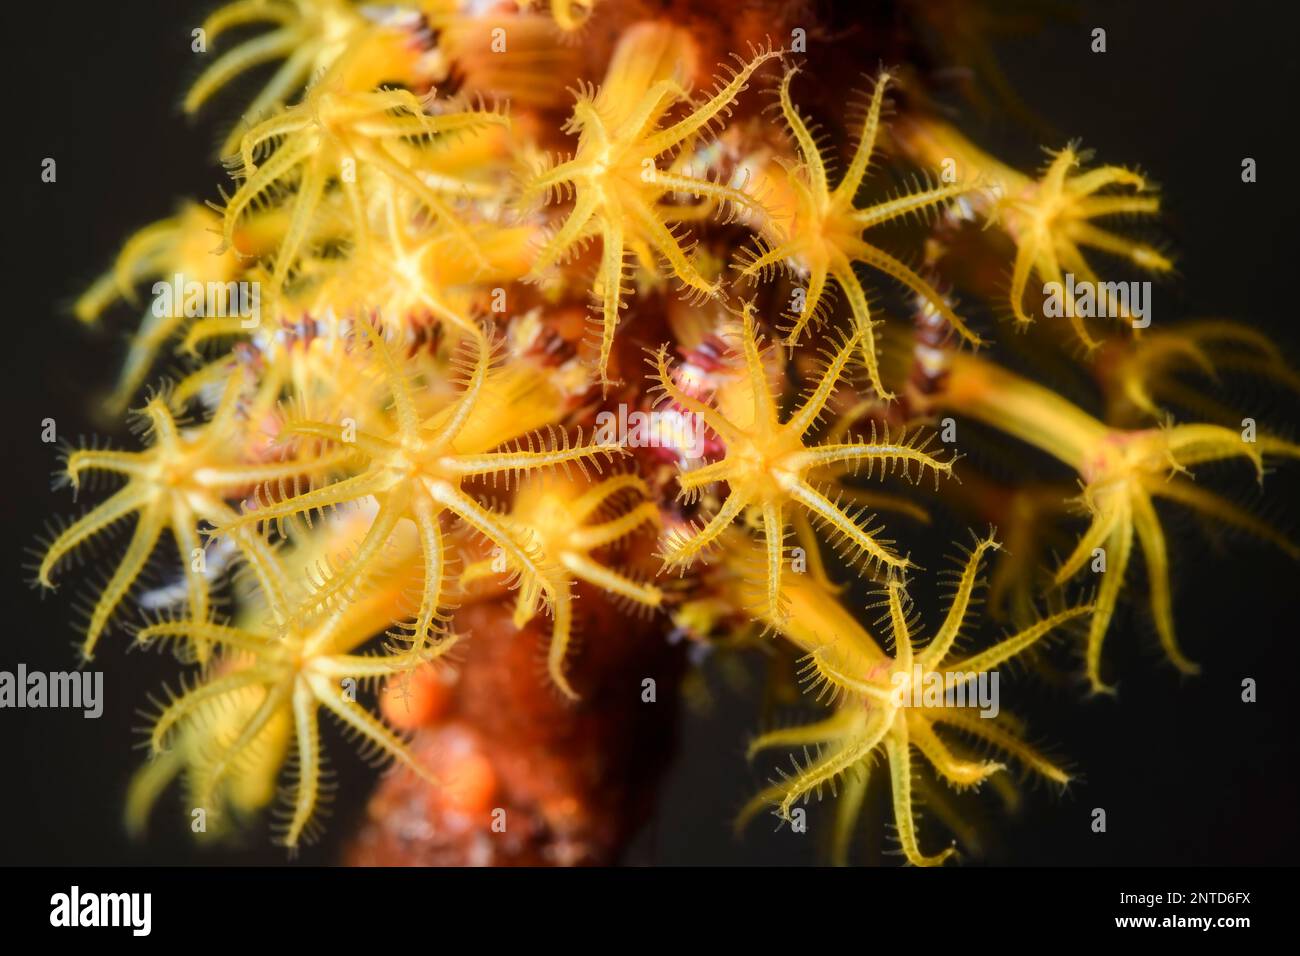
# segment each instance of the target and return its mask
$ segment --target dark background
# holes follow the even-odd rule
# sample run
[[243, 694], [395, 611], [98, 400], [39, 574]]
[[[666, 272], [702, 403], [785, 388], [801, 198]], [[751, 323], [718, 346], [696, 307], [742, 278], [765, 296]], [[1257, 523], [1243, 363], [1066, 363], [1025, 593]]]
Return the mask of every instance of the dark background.
[[[151, 2], [24, 5], [25, 28], [6, 20], [7, 106], [19, 112], [7, 143], [6, 304], [3, 581], [0, 669], [66, 670], [76, 661], [66, 602], [74, 586], [44, 597], [30, 589], [26, 554], [50, 515], [71, 512], [69, 496], [48, 487], [56, 452], [39, 441], [41, 419], [54, 417], [63, 436], [92, 433], [91, 397], [112, 382], [123, 350], [119, 337], [78, 329], [65, 307], [108, 262], [132, 229], [169, 213], [178, 196], [213, 198], [222, 173], [210, 162], [216, 126], [187, 124], [177, 113], [181, 92], [197, 71], [189, 34], [211, 4]], [[1185, 650], [1205, 668], [1201, 677], [1183, 681], [1156, 654], [1147, 619], [1137, 610], [1119, 615], [1107, 642], [1107, 667], [1122, 678], [1120, 698], [1080, 701], [1075, 693], [1015, 684], [1036, 734], [1072, 758], [1086, 778], [1065, 797], [1031, 792], [1019, 817], [994, 821], [993, 861], [1052, 864], [1208, 864], [1293, 862], [1300, 847], [1297, 713], [1288, 684], [1300, 670], [1300, 574], [1280, 553], [1238, 537], [1219, 549], [1187, 523], [1175, 522], [1174, 559], [1178, 626]], [[1300, 362], [1295, 295], [1297, 210], [1293, 140], [1296, 25], [1291, 3], [1168, 2], [1080, 4], [1078, 19], [998, 43], [1005, 69], [1030, 107], [1111, 162], [1139, 165], [1161, 181], [1168, 210], [1166, 228], [1179, 257], [1180, 283], [1158, 293], [1157, 306], [1178, 315], [1235, 317], [1264, 327]], [[164, 796], [148, 843], [131, 844], [120, 824], [124, 785], [143, 754], [131, 750], [146, 694], [176, 677], [173, 663], [153, 655], [123, 659], [121, 637], [107, 640], [96, 666], [106, 668], [106, 711], [98, 722], [67, 711], [0, 711], [0, 863], [283, 862], [286, 856], [255, 831], [242, 849], [193, 849], [174, 798]], [[629, 862], [675, 864], [811, 862], [817, 859], [815, 836], [776, 832], [761, 818], [741, 843], [731, 839], [730, 817], [763, 778], [744, 764], [743, 744], [758, 720], [750, 696], [732, 689], [712, 666], [713, 711], [686, 714], [680, 758], [666, 785], [659, 817], [630, 851]], [[344, 747], [332, 750], [343, 784], [324, 842], [301, 855], [307, 861], [333, 861], [372, 782]], [[1039, 141], [1021, 127], [964, 124], [1012, 165], [1033, 169], [1040, 163]], [[1300, 526], [1297, 467], [1271, 475], [1265, 490], [1286, 531]], [[1106, 808], [1110, 832], [1098, 836], [1088, 828], [1092, 807]], [[1261, 418], [1294, 435], [1293, 414], [1266, 410]], [[1259, 703], [1238, 701], [1243, 676], [1259, 680]], [[1093, 26], [1108, 29], [1108, 53], [1088, 51]], [[1258, 160], [1259, 183], [1240, 183], [1243, 156]], [[58, 160], [58, 183], [40, 182], [41, 160]], [[926, 830], [926, 847], [937, 848], [942, 835]], [[883, 830], [878, 816], [863, 834]]]

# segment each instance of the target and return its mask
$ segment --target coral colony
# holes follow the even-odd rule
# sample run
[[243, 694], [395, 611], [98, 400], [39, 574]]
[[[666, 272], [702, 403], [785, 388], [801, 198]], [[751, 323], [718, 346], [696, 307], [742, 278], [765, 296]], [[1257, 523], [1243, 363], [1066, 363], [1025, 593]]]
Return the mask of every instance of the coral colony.
[[[694, 662], [744, 652], [770, 669], [761, 733], [749, 750], [784, 755], [740, 816], [801, 820], [810, 797], [833, 797], [831, 858], [850, 860], [856, 831], [887, 828], [906, 863], [934, 865], [973, 849], [957, 792], [1032, 776], [1064, 788], [1072, 777], [999, 698], [1035, 676], [1023, 661], [1075, 665], [1082, 682], [1068, 709], [1114, 686], [1104, 642], [1133, 639], [1113, 623], [1121, 601], [1144, 602], [1168, 663], [1194, 674], [1195, 649], [1181, 646], [1171, 580], [1181, 559], [1164, 530], [1167, 508], [1265, 538], [1294, 559], [1297, 546], [1197, 477], [1210, 461], [1242, 487], [1300, 448], [1208, 394], [1204, 383], [1235, 372], [1294, 389], [1298, 381], [1266, 338], [1243, 325], [1165, 320], [1148, 279], [1172, 272], [1169, 256], [1133, 235], [1160, 214], [1160, 196], [1146, 176], [1057, 141], [1039, 172], [1015, 169], [984, 152], [934, 107], [930, 59], [957, 51], [921, 1], [890, 4], [887, 31], [869, 13], [847, 45], [801, 3], [403, 0], [377, 7], [338, 0], [240, 0], [217, 9], [194, 35], [202, 65], [183, 110], [240, 113], [222, 145], [230, 182], [135, 233], [74, 309], [87, 326], [144, 308], [107, 410], [138, 426], [127, 447], [70, 449], [60, 473], [72, 492], [104, 473], [117, 482], [42, 546], [38, 583], [54, 589], [93, 541], [128, 525], [80, 621], [84, 659], [150, 645], [174, 654], [180, 674], [151, 710], [147, 757], [126, 798], [130, 826], [141, 831], [174, 779], [200, 837], [246, 830], [267, 810], [278, 841], [293, 850], [317, 834], [332, 788], [326, 746], [339, 728], [376, 761], [392, 763], [346, 856], [353, 862], [612, 862], [646, 815]], [[950, 569], [917, 529], [929, 522], [969, 544]], [[952, 35], [975, 43], [984, 5], [949, 3]], [[1041, 371], [1066, 365], [1093, 376], [1093, 392], [1061, 394]], [[1010, 468], [977, 439], [997, 432], [1018, 457]], [[969, 80], [1008, 98], [1005, 78], [975, 70]], [[947, 600], [912, 603], [936, 580]]]

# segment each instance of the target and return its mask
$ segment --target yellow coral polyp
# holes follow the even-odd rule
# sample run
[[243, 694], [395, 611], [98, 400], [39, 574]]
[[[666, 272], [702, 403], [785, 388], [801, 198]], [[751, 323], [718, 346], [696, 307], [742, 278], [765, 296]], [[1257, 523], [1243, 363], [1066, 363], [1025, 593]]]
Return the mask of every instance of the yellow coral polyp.
[[[307, 615], [293, 603], [299, 599], [293, 582], [279, 563], [271, 562], [261, 591], [269, 604], [262, 624], [239, 626], [216, 623], [205, 618], [165, 620], [143, 627], [136, 636], [141, 645], [176, 639], [213, 647], [242, 659], [237, 666], [215, 670], [162, 706], [149, 731], [150, 748], [155, 757], [167, 751], [177, 733], [196, 720], [208, 739], [188, 772], [201, 805], [210, 805], [230, 775], [238, 772], [241, 762], [267, 745], [285, 722], [291, 721], [296, 775], [290, 797], [290, 815], [280, 840], [292, 850], [314, 835], [310, 827], [321, 802], [324, 767], [317, 715], [322, 707], [373, 752], [400, 762], [434, 784], [437, 780], [410, 752], [403, 741], [357, 700], [357, 687], [392, 676], [399, 664], [392, 655], [356, 653], [389, 619], [391, 603], [410, 584], [411, 572], [401, 568], [376, 581], [363, 598], [333, 609], [304, 626]], [[248, 708], [235, 736], [220, 724], [201, 724], [205, 707], [244, 700], [250, 688], [261, 693], [255, 708]], [[454, 644], [451, 638], [421, 649], [427, 657], [438, 657]]]
[[[704, 211], [723, 205], [753, 206], [755, 200], [742, 190], [692, 174], [688, 147], [722, 120], [756, 69], [779, 54], [762, 51], [739, 63], [705, 100], [697, 104], [690, 100], [681, 69], [690, 40], [679, 31], [657, 23], [638, 25], [625, 35], [614, 55], [602, 89], [580, 89], [566, 130], [579, 136], [575, 154], [537, 173], [527, 183], [523, 196], [572, 197], [572, 205], [554, 234], [540, 248], [532, 271], [538, 278], [581, 244], [597, 236], [601, 241], [601, 261], [592, 289], [600, 314], [598, 373], [604, 385], [620, 311], [624, 307], [627, 255], [630, 251], [642, 267], [655, 273], [658, 262], [690, 292], [709, 298], [719, 293], [719, 284], [701, 273], [683, 236], [673, 226], [696, 218], [700, 210], [667, 201], [676, 195], [701, 199]], [[662, 126], [674, 106], [687, 102], [685, 117]]]
[[[439, 638], [448, 552], [441, 519], [447, 513], [500, 549], [526, 583], [537, 582], [547, 597], [554, 597], [554, 577], [533, 544], [514, 533], [498, 513], [483, 505], [463, 483], [478, 478], [517, 480], [524, 474], [554, 469], [595, 468], [623, 451], [618, 445], [572, 442], [564, 431], [535, 436], [519, 426], [519, 420], [496, 419], [497, 427], [484, 427], [504, 392], [491, 373], [492, 349], [484, 336], [474, 341], [472, 363], [463, 367], [465, 377], [459, 395], [449, 406], [422, 417], [408, 372], [381, 336], [367, 326], [369, 345], [385, 379], [392, 402], [392, 413], [382, 432], [361, 431], [352, 424], [289, 418], [284, 427], [286, 433], [324, 441], [337, 448], [354, 447], [364, 464], [355, 474], [281, 501], [270, 501], [218, 526], [223, 533], [372, 498], [379, 503], [373, 522], [350, 558], [320, 582], [308, 605], [320, 610], [356, 594], [382, 564], [383, 551], [402, 520], [414, 524], [424, 565], [420, 605], [413, 622], [403, 626], [409, 642], [408, 659], [414, 660]], [[557, 666], [553, 673], [559, 686], [568, 688]]]
[[411, 206], [395, 188], [381, 187], [372, 206], [379, 228], [366, 223], [355, 235], [355, 244], [346, 257], [323, 256], [305, 261], [301, 269], [299, 286], [289, 298], [305, 313], [315, 315], [357, 316], [369, 313], [387, 326], [400, 331], [427, 317], [460, 336], [478, 336], [480, 327], [474, 316], [487, 310], [489, 303], [481, 291], [486, 284], [504, 284], [520, 279], [528, 268], [527, 250], [536, 233], [527, 226], [499, 227], [489, 224], [470, 227], [470, 244], [453, 232], [414, 228]]
[[1230, 376], [1241, 375], [1275, 383], [1300, 394], [1300, 376], [1288, 365], [1280, 349], [1260, 331], [1237, 323], [1220, 320], [1200, 320], [1146, 333], [1139, 339], [1112, 341], [1109, 346], [1114, 355], [1103, 356], [1100, 378], [1108, 393], [1108, 418], [1129, 421], [1163, 420], [1171, 406], [1189, 410], [1199, 418], [1221, 424], [1238, 423], [1240, 414], [1203, 388], [1186, 381], [1189, 372], [1212, 384]]
[[[621, 473], [591, 485], [562, 475], [546, 476], [520, 485], [510, 512], [501, 519], [529, 551], [538, 555], [543, 574], [525, 577], [519, 590], [513, 624], [520, 629], [533, 619], [545, 599], [554, 602], [554, 626], [548, 652], [548, 670], [559, 689], [570, 698], [578, 697], [564, 675], [564, 663], [569, 651], [573, 615], [571, 583], [580, 580], [599, 588], [623, 605], [653, 610], [660, 607], [664, 596], [660, 588], [599, 560], [593, 553], [608, 549], [646, 528], [657, 529], [661, 522], [657, 504], [645, 499], [625, 510], [615, 505], [631, 495], [645, 496], [649, 490], [638, 476]], [[462, 587], [489, 573], [502, 571], [511, 564], [508, 556], [504, 555], [470, 566], [461, 577]]]
[[[328, 456], [306, 465], [296, 461], [250, 463], [241, 455], [238, 401], [244, 380], [235, 374], [227, 382], [219, 405], [208, 421], [193, 429], [179, 425], [162, 395], [151, 399], [141, 412], [149, 448], [138, 452], [86, 449], [71, 452], [64, 473], [74, 490], [88, 472], [103, 472], [126, 479], [121, 489], [64, 529], [46, 548], [37, 573], [40, 584], [52, 588], [57, 567], [76, 549], [134, 515], [136, 524], [125, 552], [88, 613], [82, 655], [89, 660], [116, 610], [126, 599], [164, 533], [171, 533], [186, 580], [190, 613], [197, 619], [206, 619], [210, 609], [210, 587], [205, 567], [202, 525], [230, 522], [238, 516], [227, 499], [261, 482], [274, 482], [340, 463], [340, 455]], [[260, 571], [269, 561], [269, 546], [257, 536], [239, 532], [233, 537], [244, 558]], [[207, 646], [196, 645], [201, 656], [206, 656]]]
[[[928, 118], [905, 126], [898, 134], [904, 149], [929, 164], [949, 163], [979, 179], [987, 190], [970, 204], [990, 224], [1004, 231], [1017, 248], [1012, 262], [1008, 307], [1021, 328], [1035, 320], [1025, 303], [1036, 299], [1031, 279], [1043, 283], [1042, 296], [1051, 282], [1061, 289], [1063, 309], [1079, 342], [1091, 353], [1101, 344], [1083, 321], [1088, 310], [1078, 309], [1066, 274], [1096, 290], [1103, 280], [1083, 252], [1094, 249], [1149, 274], [1171, 274], [1175, 264], [1155, 246], [1130, 238], [1097, 221], [1155, 217], [1160, 211], [1160, 194], [1143, 174], [1117, 165], [1084, 168], [1093, 155], [1073, 144], [1049, 153], [1050, 159], [1040, 177], [1028, 176], [985, 153], [949, 124]], [[1121, 306], [1111, 318], [1128, 322], [1134, 317]]]
[[836, 465], [907, 476], [915, 466], [918, 478], [928, 469], [937, 476], [951, 473], [952, 464], [931, 454], [917, 436], [875, 436], [828, 444], [807, 444], [807, 436], [823, 414], [859, 343], [850, 335], [827, 358], [807, 396], [784, 423], [778, 413], [779, 392], [773, 391], [751, 304], [744, 305], [734, 351], [741, 357], [748, 408], [742, 402], [734, 418], [686, 393], [673, 378], [663, 348], [654, 359], [654, 374], [664, 398], [699, 416], [727, 447], [720, 460], [682, 471], [678, 478], [683, 498], [693, 499], [710, 486], [725, 481], [728, 492], [714, 515], [691, 531], [672, 530], [663, 548], [665, 565], [683, 569], [703, 557], [735, 519], [751, 513], [762, 534], [764, 561], [760, 605], [771, 620], [782, 618], [781, 599], [790, 527], [804, 548], [818, 548], [811, 527], [818, 524], [851, 562], [900, 569], [912, 566], [909, 559], [898, 554], [861, 512], [850, 513], [815, 484], [810, 473]]
[[[125, 816], [128, 832], [137, 837], [145, 833], [151, 814], [161, 794], [179, 777], [183, 777], [188, 805], [196, 807], [206, 804], [212, 809], [199, 836], [216, 839], [226, 836], [246, 824], [276, 798], [278, 773], [287, 756], [292, 732], [292, 719], [283, 713], [273, 717], [242, 753], [237, 772], [211, 783], [208, 794], [198, 792], [207, 785], [203, 772], [213, 750], [225, 750], [234, 744], [244, 726], [265, 699], [265, 690], [256, 686], [247, 686], [198, 705], [176, 723], [167, 750], [153, 755], [134, 775], [127, 791]], [[218, 670], [235, 669], [246, 664], [246, 659], [231, 655], [223, 659]]]
[[489, 110], [441, 109], [432, 116], [418, 97], [406, 90], [357, 90], [349, 87], [343, 60], [310, 87], [303, 102], [251, 128], [240, 140], [239, 162], [234, 171], [241, 184], [225, 205], [222, 236], [227, 247], [234, 245], [236, 229], [257, 205], [275, 201], [283, 192], [290, 191], [289, 218], [277, 249], [267, 297], [276, 297], [299, 264], [300, 258], [313, 239], [314, 219], [329, 189], [339, 192], [354, 231], [365, 232], [374, 176], [416, 202], [442, 226], [459, 236], [472, 250], [478, 247], [450, 202], [466, 185], [450, 175], [437, 175], [436, 139], [441, 136], [466, 133], [507, 122], [503, 114]]
[[740, 258], [740, 277], [750, 279], [766, 276], [792, 263], [807, 284], [792, 311], [793, 321], [788, 331], [788, 343], [795, 344], [811, 322], [828, 308], [828, 281], [834, 281], [847, 298], [870, 384], [883, 400], [894, 397], [881, 379], [871, 306], [854, 269], [855, 262], [864, 264], [895, 279], [927, 302], [967, 340], [978, 345], [979, 339], [956, 314], [935, 288], [904, 262], [863, 238], [865, 232], [874, 227], [938, 210], [974, 188], [970, 182], [939, 184], [859, 207], [857, 198], [872, 163], [885, 93], [891, 79], [887, 72], [879, 75], [847, 169], [832, 189], [825, 159], [812, 129], [792, 101], [790, 89], [795, 70], [787, 72], [778, 91], [781, 112], [797, 145], [801, 162], [789, 168], [787, 183], [795, 198], [793, 214], [788, 221], [773, 220], [760, 238], [756, 250], [749, 250]]
[[[1094, 224], [1091, 220], [1122, 215], [1153, 215], [1159, 211], [1159, 201], [1143, 175], [1112, 165], [1079, 172], [1084, 157], [1073, 146], [1057, 151], [1040, 180], [1030, 186], [1009, 192], [1000, 202], [999, 213], [1006, 221], [1004, 227], [1018, 245], [1009, 295], [1016, 320], [1024, 325], [1032, 320], [1023, 308], [1031, 275], [1046, 283], [1055, 283], [1068, 290], [1065, 272], [1096, 287], [1101, 281], [1081, 251], [1086, 247], [1129, 260], [1133, 266], [1148, 272], [1167, 273], [1174, 267], [1171, 261], [1149, 245], [1133, 241]], [[1097, 346], [1072, 302], [1066, 312], [1080, 341], [1091, 350]], [[1102, 191], [1115, 188], [1132, 190], [1115, 194]], [[1124, 320], [1132, 318], [1125, 312], [1115, 317]]]
[[[221, 316], [237, 314], [233, 302], [241, 269], [240, 258], [265, 254], [278, 231], [273, 215], [250, 216], [232, 236], [232, 246], [223, 251], [218, 250], [221, 218], [210, 210], [194, 202], [184, 202], [176, 215], [146, 226], [128, 238], [110, 270], [98, 280], [74, 303], [73, 312], [82, 322], [95, 323], [117, 300], [138, 303], [137, 286], [155, 279], [169, 286], [178, 280], [183, 284], [196, 283], [205, 290], [213, 289], [213, 300]], [[151, 292], [148, 310], [135, 334], [113, 393], [108, 400], [109, 410], [121, 415], [149, 375], [160, 352], [171, 342], [189, 319], [180, 302], [171, 302], [169, 308]]]
[[1056, 584], [1063, 584], [1097, 561], [1097, 549], [1105, 555], [1095, 610], [1089, 629], [1085, 657], [1087, 679], [1095, 693], [1111, 689], [1102, 679], [1101, 650], [1131, 561], [1135, 536], [1145, 559], [1150, 592], [1150, 606], [1162, 648], [1171, 662], [1183, 672], [1195, 672], [1198, 667], [1183, 654], [1175, 638], [1168, 544], [1152, 499], [1165, 498], [1269, 541], [1296, 557], [1300, 550], [1272, 527], [1189, 479], [1191, 468], [1209, 462], [1244, 458], [1261, 478], [1266, 456], [1299, 457], [1300, 447], [1269, 435], [1249, 436], [1243, 431], [1202, 423], [1132, 430], [1111, 428], [1050, 390], [970, 355], [952, 356], [946, 386], [938, 402], [1018, 438], [1050, 454], [1077, 471], [1083, 488], [1082, 503], [1090, 523], [1075, 547], [1055, 572]]
[[[350, 78], [355, 85], [365, 88], [383, 81], [418, 80], [420, 58], [401, 22], [376, 26], [353, 0], [236, 0], [213, 13], [203, 24], [204, 43], [213, 42], [228, 31], [262, 22], [272, 28], [219, 54], [192, 85], [183, 102], [184, 112], [192, 114], [201, 109], [217, 92], [241, 74], [266, 62], [283, 61], [243, 114], [256, 123], [283, 105], [312, 78], [334, 67], [345, 54], [351, 55]], [[223, 155], [235, 152], [246, 124], [236, 124], [221, 149]]]
[[[872, 636], [838, 605], [836, 599], [810, 579], [792, 582], [787, 593], [791, 614], [769, 622], [807, 653], [805, 673], [814, 684], [829, 691], [836, 702], [830, 715], [814, 724], [767, 733], [752, 741], [750, 755], [774, 747], [817, 747], [815, 754], [788, 776], [757, 795], [741, 813], [741, 826], [766, 804], [773, 802], [786, 820], [797, 802], [843, 785], [842, 802], [849, 807], [859, 806], [877, 755], [883, 752], [887, 764], [898, 839], [905, 859], [915, 866], [941, 865], [957, 851], [951, 847], [929, 856], [922, 851], [915, 824], [913, 746], [919, 751], [944, 783], [958, 789], [974, 787], [1007, 768], [1002, 763], [972, 758], [938, 732], [947, 727], [1008, 755], [1044, 778], [1064, 786], [1070, 774], [1023, 741], [1005, 720], [952, 704], [933, 706], [914, 690], [937, 678], [940, 687], [966, 686], [1030, 649], [1053, 631], [1090, 612], [1086, 604], [1052, 614], [980, 652], [960, 657], [954, 649], [968, 623], [983, 556], [998, 545], [991, 537], [977, 541], [956, 581], [950, 606], [940, 628], [924, 647], [917, 647], [905, 585], [896, 575], [888, 582], [883, 599], [894, 643], [894, 655], [886, 655]], [[837, 855], [843, 857], [850, 826], [839, 825]]]

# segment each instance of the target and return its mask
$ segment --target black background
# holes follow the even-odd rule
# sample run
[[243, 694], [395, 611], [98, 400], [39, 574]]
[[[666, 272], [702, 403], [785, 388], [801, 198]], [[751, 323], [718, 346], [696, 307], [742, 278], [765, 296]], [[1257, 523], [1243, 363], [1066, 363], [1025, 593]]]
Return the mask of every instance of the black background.
[[[211, 162], [215, 125], [188, 125], [178, 114], [180, 93], [199, 68], [189, 35], [209, 4], [138, 2], [23, 5], [21, 25], [6, 11], [6, 107], [19, 113], [7, 136], [5, 332], [2, 575], [7, 594], [0, 608], [0, 669], [62, 670], [74, 665], [74, 638], [64, 603], [75, 587], [44, 597], [29, 589], [25, 552], [50, 515], [72, 511], [67, 492], [50, 492], [55, 450], [39, 441], [41, 419], [55, 417], [62, 435], [91, 433], [91, 396], [111, 383], [123, 351], [120, 338], [78, 329], [65, 308], [135, 227], [168, 214], [178, 196], [214, 197], [222, 174]], [[1108, 667], [1122, 677], [1119, 699], [1079, 700], [1075, 694], [1025, 688], [1034, 730], [1072, 758], [1087, 778], [1064, 798], [1031, 792], [1020, 817], [996, 822], [991, 860], [1030, 864], [1243, 864], [1291, 862], [1300, 846], [1296, 815], [1299, 722], [1290, 687], [1299, 671], [1300, 574], [1276, 551], [1236, 538], [1219, 550], [1189, 526], [1174, 540], [1177, 617], [1184, 648], [1205, 668], [1199, 679], [1181, 680], [1156, 654], [1142, 613], [1121, 614], [1107, 643]], [[1029, 105], [1108, 161], [1142, 165], [1163, 185], [1181, 281], [1159, 293], [1171, 314], [1234, 317], [1266, 327], [1298, 362], [1295, 151], [1293, 147], [1296, 24], [1289, 3], [1168, 2], [1084, 4], [1079, 19], [999, 44], [1005, 68]], [[131, 844], [119, 824], [125, 783], [142, 754], [132, 750], [144, 695], [174, 676], [174, 665], [156, 656], [126, 656], [110, 638], [96, 664], [106, 669], [107, 706], [98, 722], [64, 711], [0, 711], [0, 863], [283, 862], [286, 856], [255, 832], [241, 849], [195, 851], [174, 800], [165, 796], [149, 842]], [[743, 742], [756, 726], [753, 704], [713, 676], [714, 712], [686, 715], [680, 759], [667, 782], [659, 816], [629, 853], [629, 862], [680, 864], [813, 862], [816, 840], [756, 823], [742, 843], [731, 839], [730, 816], [762, 778], [743, 762]], [[331, 862], [372, 784], [344, 747], [332, 751], [344, 785], [324, 841], [300, 859]], [[1008, 125], [975, 129], [1012, 164], [1033, 169], [1041, 160], [1036, 138]], [[1288, 531], [1300, 526], [1295, 467], [1271, 476], [1265, 490]], [[1100, 836], [1088, 828], [1092, 807], [1106, 808], [1110, 831]], [[1259, 680], [1259, 703], [1238, 702], [1243, 677]], [[1108, 29], [1108, 53], [1088, 51], [1093, 26]], [[1258, 159], [1259, 183], [1240, 183], [1243, 156]], [[58, 160], [57, 184], [39, 180], [44, 157]]]

